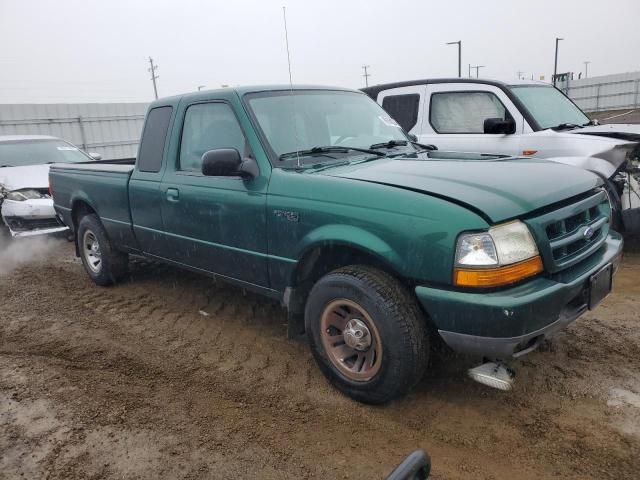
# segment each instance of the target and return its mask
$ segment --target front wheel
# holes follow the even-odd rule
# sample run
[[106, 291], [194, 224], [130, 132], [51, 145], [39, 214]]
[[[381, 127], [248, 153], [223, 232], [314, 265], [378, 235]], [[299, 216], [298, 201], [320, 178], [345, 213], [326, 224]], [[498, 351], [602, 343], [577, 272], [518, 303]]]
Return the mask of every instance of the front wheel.
[[128, 255], [114, 249], [98, 216], [94, 214], [83, 216], [78, 225], [77, 238], [80, 256], [84, 267], [87, 273], [95, 283], [101, 286], [106, 286], [115, 283], [126, 274], [128, 263]]
[[361, 402], [376, 404], [384, 403], [403, 395], [420, 380], [426, 368], [429, 350], [425, 320], [414, 299], [397, 280], [383, 271], [367, 266], [352, 266], [336, 270], [322, 277], [311, 290], [305, 312], [305, 321], [312, 353], [320, 369], [332, 384], [342, 392]]

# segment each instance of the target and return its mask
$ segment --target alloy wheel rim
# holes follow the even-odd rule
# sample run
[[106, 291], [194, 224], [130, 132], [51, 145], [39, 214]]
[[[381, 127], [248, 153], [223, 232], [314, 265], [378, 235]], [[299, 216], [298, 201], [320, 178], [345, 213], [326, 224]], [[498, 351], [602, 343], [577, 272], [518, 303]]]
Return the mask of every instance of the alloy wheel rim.
[[327, 304], [321, 316], [321, 338], [324, 349], [331, 363], [344, 375], [350, 380], [363, 382], [368, 381], [379, 372], [382, 362], [382, 345], [378, 331], [371, 317], [366, 310], [355, 302], [347, 299], [336, 299]]
[[83, 236], [82, 243], [82, 249], [86, 263], [92, 272], [96, 273], [100, 272], [102, 262], [100, 246], [97, 238], [93, 232], [89, 230], [86, 230]]

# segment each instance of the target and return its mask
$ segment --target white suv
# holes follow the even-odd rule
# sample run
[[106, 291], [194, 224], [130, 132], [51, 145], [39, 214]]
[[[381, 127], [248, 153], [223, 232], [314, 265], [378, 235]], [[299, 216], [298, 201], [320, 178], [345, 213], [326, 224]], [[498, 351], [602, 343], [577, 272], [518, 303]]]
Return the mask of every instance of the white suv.
[[637, 162], [640, 156], [640, 125], [609, 124], [599, 125], [592, 121], [562, 92], [549, 84], [533, 81], [516, 81], [507, 83], [492, 80], [455, 78], [408, 81], [369, 87], [362, 90], [375, 99], [407, 132], [416, 136], [419, 142], [435, 144], [440, 150], [502, 154], [512, 156], [535, 156], [583, 168], [598, 174], [606, 181], [618, 223], [623, 222], [626, 231], [640, 232], [640, 190], [633, 174], [638, 172]]

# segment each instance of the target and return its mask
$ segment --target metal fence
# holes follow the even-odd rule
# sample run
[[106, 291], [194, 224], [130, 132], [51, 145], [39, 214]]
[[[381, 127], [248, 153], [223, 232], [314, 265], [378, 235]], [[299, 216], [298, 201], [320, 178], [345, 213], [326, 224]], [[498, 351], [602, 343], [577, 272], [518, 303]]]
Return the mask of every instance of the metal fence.
[[144, 117], [148, 103], [90, 103], [88, 104], [0, 104], [0, 135], [21, 134], [29, 134], [50, 135], [62, 138], [88, 151], [99, 153], [106, 159], [114, 159], [135, 157], [143, 125]]
[[561, 89], [581, 108], [586, 112], [593, 112], [640, 108], [640, 71], [627, 73], [610, 75], [558, 82], [557, 86]]

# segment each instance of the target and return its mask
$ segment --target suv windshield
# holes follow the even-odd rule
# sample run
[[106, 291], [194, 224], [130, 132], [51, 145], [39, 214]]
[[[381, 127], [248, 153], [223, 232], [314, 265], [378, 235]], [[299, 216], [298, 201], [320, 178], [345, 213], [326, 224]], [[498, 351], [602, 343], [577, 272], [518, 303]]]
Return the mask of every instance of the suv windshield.
[[590, 122], [589, 118], [572, 102], [556, 88], [544, 86], [512, 86], [511, 89], [513, 93], [524, 105], [542, 129], [557, 127], [566, 124], [580, 126]]
[[0, 141], [0, 167], [10, 167], [34, 165], [52, 163], [74, 163], [91, 161], [92, 159], [72, 145], [61, 140], [49, 139], [43, 140], [30, 140]]
[[308, 161], [311, 156], [314, 164], [323, 161], [330, 161], [347, 156], [372, 155], [371, 147], [377, 148], [377, 144], [387, 144], [391, 141], [397, 141], [398, 145], [391, 144], [389, 148], [396, 147], [415, 151], [401, 127], [376, 103], [366, 95], [355, 92], [320, 90], [294, 90], [250, 94], [246, 96], [248, 105], [268, 142], [274, 156], [282, 160], [295, 160], [299, 156], [301, 161]]

